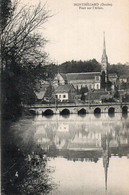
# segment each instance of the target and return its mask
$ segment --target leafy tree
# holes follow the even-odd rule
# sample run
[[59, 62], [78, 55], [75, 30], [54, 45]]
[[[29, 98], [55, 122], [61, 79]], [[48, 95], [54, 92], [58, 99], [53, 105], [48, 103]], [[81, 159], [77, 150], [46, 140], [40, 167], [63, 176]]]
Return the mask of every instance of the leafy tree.
[[84, 100], [86, 99], [84, 93], [82, 93], [81, 98], [82, 101], [86, 101]]
[[129, 66], [127, 64], [123, 64], [119, 63], [117, 64], [113, 64], [108, 66], [108, 69], [109, 73], [115, 73], [120, 76], [121, 75], [128, 75], [129, 73]]
[[105, 80], [105, 72], [103, 70], [101, 77], [101, 88], [105, 89], [106, 85]]
[[107, 86], [107, 90], [110, 91], [111, 90], [112, 82], [111, 81], [107, 81], [106, 86]]
[[120, 97], [119, 91], [117, 90], [114, 95], [114, 98], [119, 99]]
[[85, 93], [88, 92], [88, 87], [86, 86], [87, 87], [82, 87], [80, 91], [81, 93]]
[[120, 86], [120, 88], [125, 90], [127, 85], [127, 82], [126, 84], [123, 80]]
[[129, 94], [125, 94], [122, 98], [122, 102], [129, 102]]

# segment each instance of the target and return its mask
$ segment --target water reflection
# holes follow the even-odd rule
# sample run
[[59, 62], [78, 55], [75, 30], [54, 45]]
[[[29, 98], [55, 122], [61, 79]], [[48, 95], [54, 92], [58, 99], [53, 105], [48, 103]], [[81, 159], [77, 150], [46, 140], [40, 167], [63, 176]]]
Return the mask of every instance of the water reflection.
[[101, 139], [105, 136], [110, 137], [109, 143], [109, 147], [111, 148], [116, 147], [118, 150], [121, 146], [122, 147], [128, 146], [129, 142], [128, 137], [128, 129], [127, 127], [128, 121], [120, 116], [119, 117], [109, 118], [108, 115], [102, 116], [100, 118], [96, 118], [96, 116], [90, 115], [83, 117], [79, 117], [75, 115], [71, 115], [66, 119], [61, 116], [56, 115], [51, 118], [51, 120], [45, 118], [40, 116], [36, 117], [35, 122], [35, 127], [36, 131], [34, 137], [35, 141], [45, 150], [48, 150], [50, 145], [54, 144], [57, 149], [68, 150], [74, 150], [76, 151], [77, 149], [86, 151], [90, 149], [91, 151], [91, 148], [95, 150], [102, 150], [103, 146], [103, 139]]
[[40, 116], [35, 119], [36, 127], [38, 124], [37, 130], [35, 134], [35, 140], [46, 153], [50, 157], [54, 157], [58, 158], [62, 157], [68, 161], [79, 162], [79, 161], [84, 162], [91, 162], [98, 163], [100, 159], [103, 159], [103, 165], [105, 186], [105, 190], [107, 190], [108, 180], [107, 178], [108, 174], [109, 161], [112, 156], [116, 156], [120, 157], [127, 156], [128, 158], [129, 152], [129, 122], [127, 118], [123, 118], [122, 115], [118, 114], [110, 116], [110, 118], [108, 114], [98, 114], [96, 115], [87, 115], [83, 117], [80, 117], [76, 115], [70, 115], [67, 120], [60, 116], [55, 116], [50, 120], [45, 120], [45, 118], [41, 118]]
[[94, 115], [96, 118], [100, 118], [101, 117], [101, 113], [94, 113]]
[[[64, 195], [69, 194], [73, 195], [84, 194], [91, 194], [96, 195], [108, 193], [107, 194], [121, 195], [128, 194], [129, 190], [128, 184], [129, 172], [126, 167], [129, 165], [129, 121], [127, 115], [124, 118], [122, 114], [115, 114], [112, 118], [108, 114], [94, 115], [86, 115], [80, 116], [72, 114], [65, 118], [64, 115], [54, 115], [49, 117], [43, 116], [37, 116], [34, 118], [28, 118], [24, 117], [17, 121], [7, 127], [8, 131], [8, 138], [6, 133], [4, 136], [4, 151], [8, 160], [3, 166], [3, 173], [7, 173], [4, 182], [4, 188], [8, 189], [12, 190], [13, 194], [25, 194], [25, 191], [31, 194], [40, 194], [44, 193], [47, 194], [50, 192], [57, 195]], [[7, 189], [5, 194], [10, 194]], [[125, 181], [121, 186], [121, 180]], [[57, 184], [60, 184], [57, 189], [56, 186]], [[13, 184], [17, 182], [17, 186]], [[11, 186], [9, 189], [7, 185]]]
[[115, 115], [115, 113], [109, 113], [111, 112], [108, 113], [109, 117], [113, 118]]

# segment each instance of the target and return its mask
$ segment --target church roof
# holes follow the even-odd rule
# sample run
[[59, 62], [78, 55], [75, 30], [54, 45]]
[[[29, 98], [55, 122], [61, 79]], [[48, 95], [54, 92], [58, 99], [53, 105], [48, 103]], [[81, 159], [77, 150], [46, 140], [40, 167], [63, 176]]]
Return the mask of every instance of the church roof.
[[100, 76], [100, 72], [89, 72], [87, 73], [67, 73], [67, 79], [70, 80], [86, 80], [87, 79], [92, 80], [96, 77], [94, 76]]

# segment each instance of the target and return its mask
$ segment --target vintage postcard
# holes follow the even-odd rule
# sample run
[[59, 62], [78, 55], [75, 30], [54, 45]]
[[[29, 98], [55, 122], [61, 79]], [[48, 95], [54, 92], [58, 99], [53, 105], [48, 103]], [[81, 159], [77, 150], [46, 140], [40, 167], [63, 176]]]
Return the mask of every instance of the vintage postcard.
[[98, 195], [129, 195], [129, 85], [129, 0], [123, 0], [39, 0], [1, 0], [1, 15], [0, 19], [1, 23], [0, 27], [1, 35], [1, 56], [0, 60], [1, 64], [1, 195], [7, 195]]

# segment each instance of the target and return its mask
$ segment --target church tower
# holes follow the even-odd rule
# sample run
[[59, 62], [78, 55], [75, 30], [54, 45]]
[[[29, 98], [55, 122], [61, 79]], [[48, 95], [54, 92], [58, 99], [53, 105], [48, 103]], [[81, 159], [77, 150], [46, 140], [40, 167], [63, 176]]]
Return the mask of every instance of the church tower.
[[106, 47], [105, 38], [105, 34], [104, 32], [103, 43], [103, 52], [101, 62], [101, 74], [104, 78], [104, 82], [107, 82], [108, 80], [108, 58], [106, 52]]

